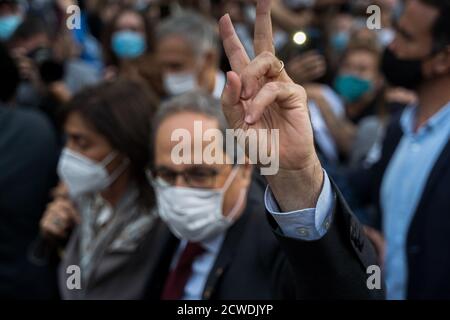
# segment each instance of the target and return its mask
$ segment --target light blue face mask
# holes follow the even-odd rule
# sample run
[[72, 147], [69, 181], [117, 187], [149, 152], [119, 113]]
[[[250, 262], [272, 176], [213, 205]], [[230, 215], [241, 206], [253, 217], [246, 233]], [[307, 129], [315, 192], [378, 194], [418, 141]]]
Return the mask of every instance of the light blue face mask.
[[373, 86], [372, 82], [369, 80], [363, 79], [359, 77], [351, 75], [340, 75], [335, 78], [334, 87], [338, 94], [347, 102], [352, 103], [358, 101], [364, 95], [371, 90], [372, 90]]
[[331, 36], [331, 42], [332, 48], [338, 52], [338, 53], [342, 53], [347, 47], [349, 40], [350, 37], [348, 33], [344, 31], [341, 31], [336, 33]]
[[131, 59], [136, 58], [140, 56], [145, 53], [147, 46], [146, 41], [143, 35], [137, 32], [131, 31], [119, 31], [113, 34], [112, 41], [112, 48], [115, 54], [120, 58], [127, 59]]
[[5, 41], [9, 40], [18, 27], [22, 22], [22, 17], [19, 15], [10, 15], [8, 16], [0, 17], [0, 41]]

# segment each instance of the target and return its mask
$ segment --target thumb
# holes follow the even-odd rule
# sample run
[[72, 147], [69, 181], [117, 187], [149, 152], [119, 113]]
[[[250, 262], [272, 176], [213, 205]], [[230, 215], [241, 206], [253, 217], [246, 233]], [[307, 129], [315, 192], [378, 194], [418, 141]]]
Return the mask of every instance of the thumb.
[[224, 109], [230, 108], [239, 103], [242, 88], [242, 84], [239, 76], [235, 72], [231, 71], [226, 73], [226, 79], [227, 77], [226, 85], [223, 92], [222, 97], [222, 104]]
[[221, 100], [222, 104], [223, 111], [229, 123], [232, 124], [239, 120], [239, 119], [243, 119], [243, 115], [244, 111], [243, 107], [240, 103], [240, 99], [242, 88], [242, 83], [240, 78], [235, 72], [231, 71], [227, 73], [227, 82], [223, 92]]

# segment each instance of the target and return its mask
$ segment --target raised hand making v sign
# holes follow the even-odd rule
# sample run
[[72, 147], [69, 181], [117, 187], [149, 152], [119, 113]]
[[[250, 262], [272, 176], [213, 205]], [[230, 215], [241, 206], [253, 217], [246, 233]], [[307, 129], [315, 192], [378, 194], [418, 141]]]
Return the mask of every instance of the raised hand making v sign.
[[219, 24], [224, 47], [232, 69], [227, 75], [227, 84], [222, 96], [223, 110], [231, 128], [244, 130], [255, 129], [278, 130], [279, 170], [277, 174], [266, 177], [269, 184], [264, 200], [274, 232], [287, 255], [294, 271], [295, 281], [308, 298], [356, 298], [361, 299], [384, 298], [379, 275], [376, 290], [371, 290], [367, 284], [366, 268], [376, 263], [376, 257], [372, 246], [364, 235], [360, 224], [351, 212], [322, 168], [314, 147], [313, 131], [307, 105], [307, 97], [304, 89], [293, 82], [284, 69], [284, 64], [276, 58], [272, 42], [271, 7], [271, 0], [257, 0], [254, 46], [257, 57], [250, 61], [235, 31], [229, 15], [222, 17]]
[[232, 69], [227, 75], [227, 84], [222, 96], [223, 110], [231, 127], [235, 129], [279, 129], [279, 150], [280, 168], [276, 175], [266, 177], [278, 203], [283, 211], [289, 211], [315, 207], [322, 188], [324, 177], [323, 171], [314, 148], [313, 133], [307, 105], [307, 97], [304, 88], [294, 83], [284, 69], [284, 63], [275, 57], [273, 42], [271, 15], [271, 0], [259, 0], [257, 4], [254, 40], [254, 48], [257, 56], [254, 60], [250, 61], [228, 15], [222, 17], [219, 24], [224, 47]]

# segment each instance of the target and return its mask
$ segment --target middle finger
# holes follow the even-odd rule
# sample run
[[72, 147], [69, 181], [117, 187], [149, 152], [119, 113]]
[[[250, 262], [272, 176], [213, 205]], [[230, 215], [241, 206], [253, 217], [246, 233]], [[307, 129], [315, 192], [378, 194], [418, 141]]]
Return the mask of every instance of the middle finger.
[[254, 35], [254, 47], [256, 55], [260, 54], [265, 51], [276, 53], [273, 44], [273, 40], [271, 14], [271, 0], [259, 0], [257, 4], [256, 11], [256, 17]]

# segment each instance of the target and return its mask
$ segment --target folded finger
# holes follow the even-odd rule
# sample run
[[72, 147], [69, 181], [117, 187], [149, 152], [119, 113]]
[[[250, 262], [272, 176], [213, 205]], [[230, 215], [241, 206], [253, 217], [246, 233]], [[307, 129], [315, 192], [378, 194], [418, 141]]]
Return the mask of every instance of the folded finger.
[[264, 52], [254, 59], [243, 71], [241, 75], [242, 85], [243, 89], [242, 96], [243, 99], [248, 99], [254, 96], [259, 89], [261, 80], [264, 78], [271, 79], [279, 76], [282, 70], [283, 66], [279, 59], [272, 54], [268, 52]]
[[[286, 105], [292, 109], [300, 106], [301, 98], [307, 97], [303, 88], [292, 83], [276, 82], [270, 82], [264, 85], [253, 100], [249, 108], [248, 108], [245, 120], [248, 124], [253, 124], [258, 121], [266, 110], [276, 102], [281, 106]], [[286, 101], [298, 99], [298, 103], [290, 103], [286, 104]]]
[[228, 121], [232, 126], [243, 118], [245, 110], [244, 111], [243, 106], [240, 102], [242, 87], [240, 78], [235, 72], [231, 71], [227, 73], [227, 83], [224, 89], [221, 100], [223, 111]]

